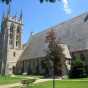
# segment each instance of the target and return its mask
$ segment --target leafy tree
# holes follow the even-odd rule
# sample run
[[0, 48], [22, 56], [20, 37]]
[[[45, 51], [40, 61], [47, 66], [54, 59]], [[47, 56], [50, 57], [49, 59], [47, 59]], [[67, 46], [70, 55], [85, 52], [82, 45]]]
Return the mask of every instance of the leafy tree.
[[[40, 0], [40, 3], [46, 2], [55, 3], [57, 0], [44, 0]], [[58, 1], [62, 1], [60, 0], [58, 0]]]
[[76, 59], [72, 61], [71, 69], [69, 75], [70, 78], [79, 78], [86, 77], [86, 73], [85, 64], [80, 58], [76, 58]]
[[49, 77], [50, 76], [49, 73], [49, 68], [50, 64], [48, 59], [44, 59], [46, 60], [42, 60], [41, 63], [43, 70], [44, 68], [44, 73], [42, 74], [46, 77]]
[[1, 0], [2, 2], [8, 5], [12, 0]]
[[[62, 52], [63, 52], [63, 50], [61, 46], [59, 45], [60, 43], [60, 41], [57, 42], [55, 33], [53, 29], [49, 31], [48, 32], [46, 37], [46, 41], [45, 41], [48, 45], [48, 49], [46, 53], [47, 53], [46, 57], [47, 59], [46, 60], [50, 60], [51, 61], [53, 65], [53, 69], [54, 75], [58, 76], [62, 76], [63, 74], [63, 70], [62, 72], [63, 68], [64, 60], [64, 56]], [[49, 65], [50, 65], [50, 63], [46, 63]], [[50, 61], [48, 61], [48, 62], [49, 62]]]

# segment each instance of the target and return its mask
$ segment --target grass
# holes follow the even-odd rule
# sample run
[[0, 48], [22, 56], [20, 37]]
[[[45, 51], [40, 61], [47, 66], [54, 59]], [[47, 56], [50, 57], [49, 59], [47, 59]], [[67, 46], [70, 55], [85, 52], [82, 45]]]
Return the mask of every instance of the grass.
[[[82, 80], [63, 80], [55, 81], [55, 88], [88, 88], [88, 80], [84, 80], [80, 79]], [[32, 86], [31, 87], [32, 88], [53, 88], [52, 85], [53, 87], [53, 82], [51, 81], [46, 81], [48, 82], [38, 83], [40, 84], [35, 84]], [[30, 87], [29, 87], [29, 88], [30, 88]]]
[[[88, 78], [83, 78], [79, 79], [70, 79], [60, 80], [56, 80], [55, 83], [55, 88], [88, 88]], [[1, 76], [0, 74], [0, 85], [5, 84], [10, 84], [19, 82], [24, 79], [27, 79], [27, 77], [31, 77], [29, 76], [28, 76], [25, 78], [25, 76], [17, 76], [13, 77], [7, 76]], [[52, 88], [53, 84], [53, 82], [52, 81], [49, 81], [40, 83], [36, 84], [33, 84], [28, 87], [29, 88]], [[20, 88], [18, 87], [13, 87], [16, 88]], [[36, 76], [33, 77], [36, 78]]]
[[0, 74], [0, 85], [5, 84], [10, 84], [19, 82], [24, 78], [16, 77], [5, 76], [1, 76]]
[[8, 76], [4, 76], [0, 75], [0, 85], [6, 84], [10, 84], [19, 82], [24, 79], [32, 79], [27, 77], [32, 77], [36, 79], [40, 78], [44, 78], [41, 76], [30, 76], [32, 75], [27, 76], [21, 75], [17, 75], [14, 77]]

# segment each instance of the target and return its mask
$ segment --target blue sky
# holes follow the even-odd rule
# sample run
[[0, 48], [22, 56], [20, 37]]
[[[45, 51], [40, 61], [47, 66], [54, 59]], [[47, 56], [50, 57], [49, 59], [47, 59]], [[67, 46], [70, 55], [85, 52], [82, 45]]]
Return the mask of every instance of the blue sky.
[[[11, 7], [11, 15], [15, 16], [14, 15], [16, 14], [16, 12], [18, 17], [22, 8], [23, 14], [23, 22], [24, 20], [23, 33], [22, 40], [23, 42], [27, 42], [28, 38], [29, 39], [31, 31], [32, 32], [36, 33], [44, 30], [48, 28], [56, 25], [62, 22], [70, 19], [81, 14], [82, 13], [88, 11], [88, 0], [63, 0], [62, 2], [58, 2], [58, 0], [57, 1], [57, 2], [53, 4], [51, 3], [45, 3], [41, 4], [40, 5], [39, 0], [13, 0]], [[0, 4], [0, 20], [1, 22], [1, 18], [4, 10], [5, 12], [6, 10], [6, 6], [1, 3]]]

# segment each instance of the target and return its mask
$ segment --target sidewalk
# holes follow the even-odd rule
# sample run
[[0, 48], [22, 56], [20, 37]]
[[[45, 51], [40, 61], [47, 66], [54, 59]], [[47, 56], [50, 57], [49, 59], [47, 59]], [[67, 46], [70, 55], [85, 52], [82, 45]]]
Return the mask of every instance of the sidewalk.
[[[44, 82], [52, 80], [50, 81], [54, 80], [53, 79], [39, 79], [35, 81], [34, 84]], [[61, 79], [54, 79], [56, 80], [63, 80]]]

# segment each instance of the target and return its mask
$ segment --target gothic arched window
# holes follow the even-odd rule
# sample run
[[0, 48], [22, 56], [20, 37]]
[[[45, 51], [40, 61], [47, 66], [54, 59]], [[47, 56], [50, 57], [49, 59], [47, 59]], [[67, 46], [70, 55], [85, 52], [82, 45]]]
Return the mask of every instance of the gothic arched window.
[[10, 27], [10, 33], [13, 33], [14, 24], [12, 23]]
[[10, 38], [9, 43], [12, 48], [13, 46], [13, 33], [14, 25], [15, 24], [11, 23], [10, 28]]
[[20, 33], [20, 26], [18, 26], [17, 29], [17, 33]]

